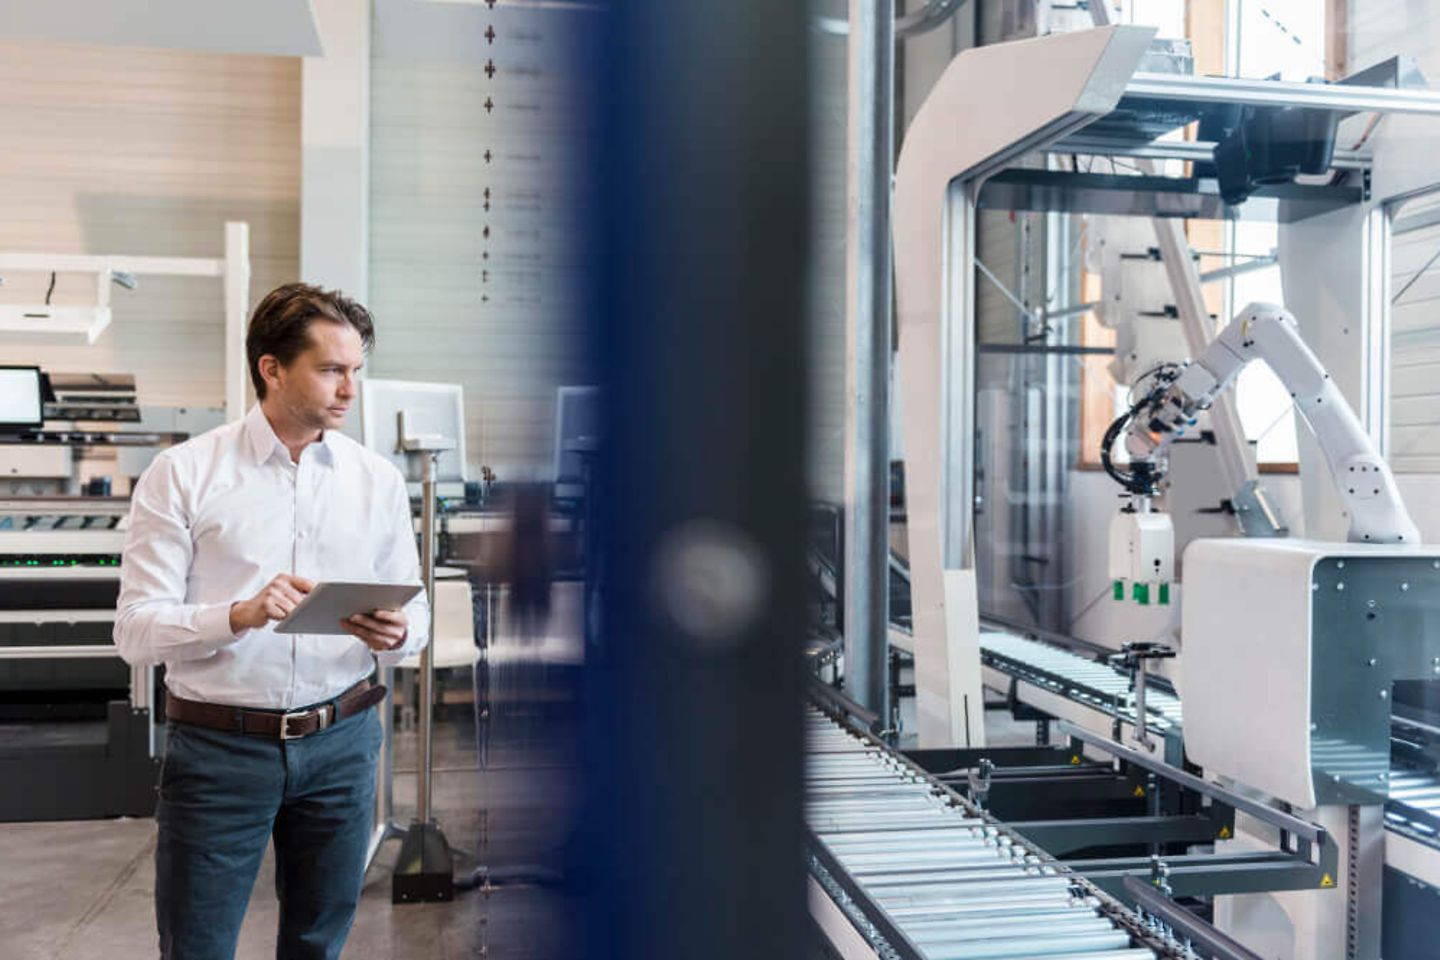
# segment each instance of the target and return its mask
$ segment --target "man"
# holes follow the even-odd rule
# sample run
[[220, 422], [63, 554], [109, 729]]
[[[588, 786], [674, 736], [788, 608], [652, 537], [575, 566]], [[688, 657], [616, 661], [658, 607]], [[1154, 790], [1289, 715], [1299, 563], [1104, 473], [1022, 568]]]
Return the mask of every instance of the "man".
[[155, 896], [161, 955], [176, 960], [230, 959], [264, 850], [273, 836], [280, 912], [277, 956], [283, 960], [338, 957], [358, 904], [370, 832], [381, 725], [374, 707], [385, 691], [370, 680], [376, 661], [391, 665], [425, 644], [429, 613], [423, 593], [402, 610], [381, 610], [343, 622], [335, 635], [279, 635], [274, 628], [320, 580], [419, 580], [419, 563], [405, 481], [393, 465], [337, 432], [355, 395], [357, 374], [375, 333], [367, 310], [339, 294], [300, 283], [271, 291], [256, 308], [247, 332], [247, 363], [259, 402], [241, 419], [159, 454], [133, 490], [114, 636], [121, 655], [129, 664], [165, 663], [168, 719], [160, 786]]

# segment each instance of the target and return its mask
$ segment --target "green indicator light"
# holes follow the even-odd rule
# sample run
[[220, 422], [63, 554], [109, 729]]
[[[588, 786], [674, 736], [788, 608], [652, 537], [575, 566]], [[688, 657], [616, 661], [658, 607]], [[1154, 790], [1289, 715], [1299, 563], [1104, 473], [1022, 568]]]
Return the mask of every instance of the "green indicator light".
[[1148, 584], [1134, 583], [1133, 593], [1134, 599], [1141, 605], [1149, 605], [1149, 589]]
[[1169, 593], [1170, 584], [1167, 582], [1159, 584], [1158, 595], [1158, 603], [1161, 605], [1168, 605], [1170, 600]]
[[1115, 580], [1113, 584], [1113, 598], [1117, 601], [1124, 601], [1124, 585], [1122, 580]]

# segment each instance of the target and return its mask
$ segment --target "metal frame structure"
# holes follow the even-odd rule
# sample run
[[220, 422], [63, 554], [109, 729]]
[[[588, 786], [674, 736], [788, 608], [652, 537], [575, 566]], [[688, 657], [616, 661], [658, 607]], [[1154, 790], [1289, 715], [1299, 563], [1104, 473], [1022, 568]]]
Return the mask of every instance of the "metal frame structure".
[[[223, 376], [226, 420], [240, 419], [244, 412], [245, 388], [244, 331], [248, 307], [250, 278], [249, 225], [243, 222], [226, 222], [224, 234], [224, 255], [219, 258], [193, 258], [0, 252], [0, 277], [12, 272], [92, 273], [97, 276], [97, 307], [107, 311], [104, 323], [85, 331], [90, 343], [109, 322], [108, 301], [111, 277], [121, 273], [133, 276], [182, 276], [220, 279], [224, 288], [224, 357]], [[46, 327], [22, 316], [9, 317], [0, 312], [0, 334], [44, 335]]]
[[[1184, 806], [1184, 790], [1161, 788], [1158, 799], [1144, 767], [1092, 761], [1080, 740], [1077, 749], [1023, 748], [910, 752], [912, 757], [943, 780], [963, 787], [967, 771], [986, 759], [1002, 764], [992, 771], [987, 806], [1012, 827], [1063, 858], [1106, 844], [1159, 844], [1168, 879], [1176, 868], [1224, 867], [1234, 877], [1250, 874], [1268, 885], [1289, 874], [1305, 890], [1305, 864], [1282, 862], [1283, 858], [1193, 862], [1180, 859], [1187, 845], [1220, 841], [1236, 834], [1236, 812], [1217, 800], [1198, 810]], [[1329, 836], [1346, 838], [1334, 885], [1354, 889], [1359, 896], [1342, 911], [1348, 933], [1367, 943], [1383, 938], [1383, 956], [1409, 959], [1428, 955], [1440, 893], [1440, 782], [1431, 771], [1440, 760], [1440, 738], [1396, 714], [1391, 746], [1396, 761], [1388, 776], [1390, 799], [1381, 806], [1322, 808], [1316, 820]], [[1102, 671], [1110, 668], [1045, 644], [1010, 637], [1038, 648], [1034, 655], [989, 658], [987, 686], [1003, 686], [998, 677], [1025, 692], [1010, 705], [1017, 718], [1034, 719], [1046, 716], [1032, 705], [1040, 702], [1105, 746], [1125, 736], [1124, 709], [1103, 692], [1104, 683], [1070, 674], [1073, 663]], [[1168, 732], [1166, 759], [1172, 767], [1179, 763], [1180, 729], [1177, 725]], [[1137, 875], [1146, 867], [1142, 851], [1117, 867]], [[1093, 872], [1116, 869], [1118, 864], [1092, 859], [1085, 868]], [[1139, 785], [1147, 792], [1144, 800], [1132, 798], [1128, 791]], [[1129, 777], [1105, 776], [1111, 767], [1128, 770]], [[1370, 845], [1364, 838], [1379, 835], [1383, 825], [1383, 844]], [[1361, 870], [1353, 873], [1344, 858], [1358, 858]], [[1125, 678], [1116, 671], [1112, 685], [1122, 687]], [[1116, 875], [1096, 878], [1113, 885]], [[1177, 700], [1173, 719], [1180, 722]]]
[[[1170, 883], [1178, 895], [1189, 895], [1320, 889], [1336, 886], [1340, 851], [1332, 835], [1322, 826], [1306, 821], [1235, 791], [1210, 782], [1170, 764], [1063, 721], [1059, 728], [1077, 747], [1109, 755], [1124, 764], [1146, 770], [1169, 783], [1247, 815], [1278, 830], [1281, 849], [1276, 853], [1192, 854], [1169, 858]], [[1125, 876], [1139, 875], [1150, 868], [1147, 858], [1075, 862], [1075, 867], [1102, 887], [1119, 888]]]
[[[911, 125], [897, 169], [895, 217], [896, 274], [906, 438], [920, 735], [923, 743], [978, 743], [968, 705], [978, 697], [978, 658], [972, 652], [976, 627], [965, 605], [974, 603], [975, 297], [975, 220], [983, 207], [1120, 212], [1160, 217], [1210, 216], [1234, 219], [1241, 211], [1222, 202], [1212, 181], [1194, 177], [1128, 176], [1011, 168], [1036, 150], [1073, 152], [1172, 155], [1193, 153], [1197, 148], [1157, 142], [1139, 145], [1163, 131], [1146, 128], [1146, 115], [1183, 113], [1207, 105], [1308, 108], [1346, 115], [1359, 112], [1440, 117], [1440, 97], [1432, 92], [1345, 84], [1304, 84], [1135, 72], [1153, 32], [1135, 26], [1106, 28], [967, 50], [954, 60]], [[1292, 184], [1258, 192], [1247, 213], [1268, 205], [1290, 226], [1307, 218], [1370, 209], [1372, 192], [1393, 197], [1394, 174], [1373, 182], [1366, 153], [1341, 153], [1336, 170], [1351, 180], [1339, 186]], [[1343, 371], [1336, 381], [1367, 401], [1357, 405], [1372, 435], [1384, 435], [1384, 375], [1373, 370], [1386, 356], [1383, 284], [1370, 283], [1364, 297], [1382, 322], [1360, 325], [1367, 376]], [[1386, 248], [1387, 217], [1365, 214], [1366, 272], [1373, 276]], [[972, 91], [999, 83], [1024, 94], [1006, 99], [1006, 113], [988, 113]], [[971, 121], [957, 132], [953, 117], [964, 110]], [[1315, 324], [1334, 322], [1334, 305]]]
[[847, 302], [845, 492], [843, 626], [847, 686], [855, 698], [886, 716], [887, 619], [889, 532], [889, 400], [892, 286], [889, 250], [891, 189], [895, 119], [895, 0], [872, 0], [851, 4], [849, 56], [849, 134], [846, 296]]

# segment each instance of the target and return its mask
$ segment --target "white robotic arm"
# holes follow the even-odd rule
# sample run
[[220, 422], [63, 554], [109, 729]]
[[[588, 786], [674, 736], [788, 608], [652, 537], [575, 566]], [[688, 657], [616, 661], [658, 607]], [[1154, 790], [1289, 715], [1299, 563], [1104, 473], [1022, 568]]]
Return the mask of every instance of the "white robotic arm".
[[[1267, 362], [1294, 399], [1296, 407], [1315, 435], [1350, 517], [1350, 542], [1419, 543], [1419, 534], [1404, 505], [1391, 472], [1329, 374], [1301, 338], [1294, 315], [1277, 305], [1254, 303], [1239, 313], [1195, 362], [1154, 372], [1147, 393], [1110, 429], [1104, 451], [1107, 469], [1136, 496], [1149, 497], [1168, 468], [1167, 453], [1170, 443], [1196, 423], [1196, 416], [1233, 384], [1243, 368], [1256, 358]], [[1131, 473], [1125, 475], [1109, 464], [1109, 450], [1123, 430], [1131, 460]]]

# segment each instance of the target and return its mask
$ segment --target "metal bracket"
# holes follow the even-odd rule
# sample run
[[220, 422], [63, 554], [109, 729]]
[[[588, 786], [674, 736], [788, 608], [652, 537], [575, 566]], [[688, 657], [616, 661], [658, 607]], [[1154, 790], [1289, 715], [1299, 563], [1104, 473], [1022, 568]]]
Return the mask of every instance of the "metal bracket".
[[[911, 14], [894, 18], [894, 34], [897, 40], [925, 33], [945, 23], [964, 4], [965, 0], [930, 0], [924, 8]], [[816, 26], [821, 32], [835, 36], [849, 36], [849, 20], [830, 17], [817, 17], [814, 22]]]

